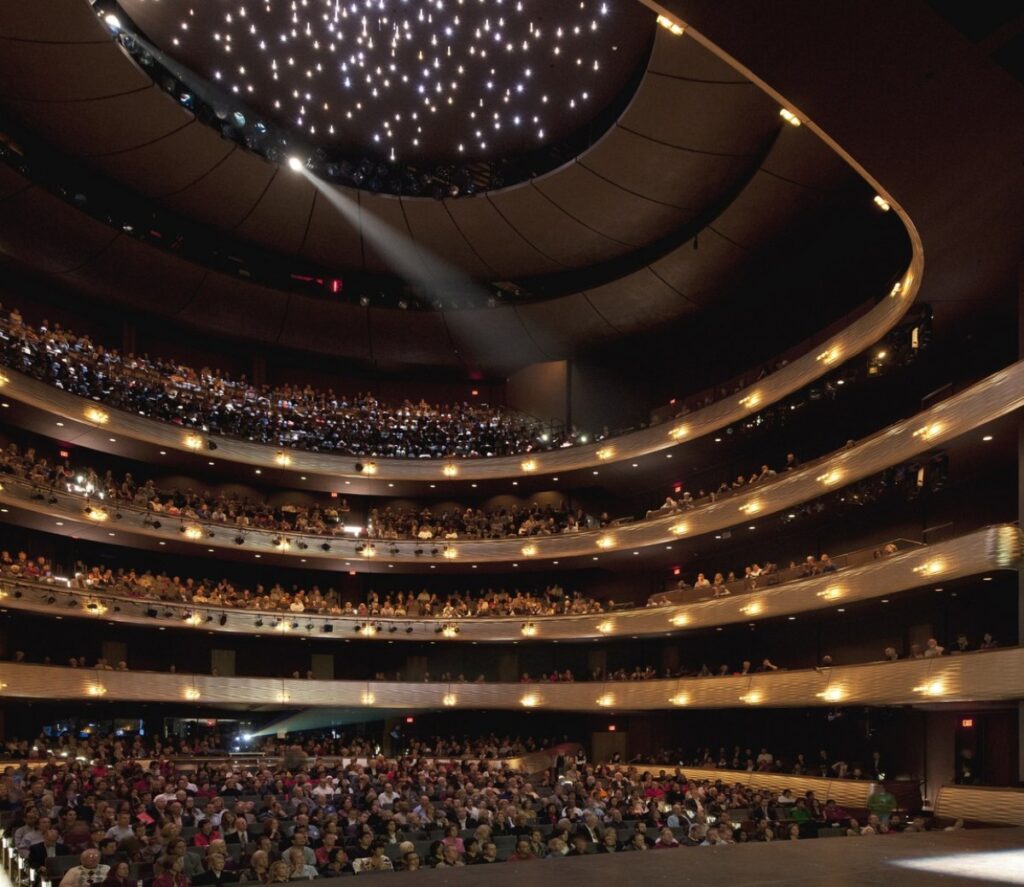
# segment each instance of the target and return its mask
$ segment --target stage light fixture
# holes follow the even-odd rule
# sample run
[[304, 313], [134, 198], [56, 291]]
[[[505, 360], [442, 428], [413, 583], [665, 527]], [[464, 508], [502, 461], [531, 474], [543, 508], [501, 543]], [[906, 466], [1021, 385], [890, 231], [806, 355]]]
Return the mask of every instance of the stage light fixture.
[[304, 167], [302, 160], [296, 156], [292, 156], [288, 158], [287, 164], [290, 170], [294, 172], [300, 172]]

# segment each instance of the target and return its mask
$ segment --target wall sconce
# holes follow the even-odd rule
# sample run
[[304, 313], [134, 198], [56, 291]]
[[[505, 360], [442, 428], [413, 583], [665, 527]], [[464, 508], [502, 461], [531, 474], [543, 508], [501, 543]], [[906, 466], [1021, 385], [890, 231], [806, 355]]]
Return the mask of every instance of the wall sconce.
[[283, 450], [279, 450], [275, 455], [275, 460], [276, 464], [282, 467], [288, 467], [292, 462], [292, 457]]
[[184, 438], [184, 445], [189, 449], [195, 451], [201, 450], [204, 446], [203, 438], [197, 434], [187, 434]]
[[523, 707], [531, 708], [540, 705], [540, 699], [538, 695], [534, 693], [528, 693], [521, 698], [520, 702]]
[[109, 414], [105, 411], [95, 406], [91, 406], [85, 409], [85, 418], [94, 424], [103, 425], [109, 423]]
[[537, 468], [537, 463], [535, 459], [526, 459], [521, 464], [521, 468], [523, 472], [529, 473], [534, 472]]
[[457, 476], [459, 472], [458, 466], [452, 463], [449, 463], [443, 466], [442, 472], [444, 476], [449, 478]]
[[597, 624], [597, 630], [603, 634], [608, 634], [614, 631], [615, 624], [612, 620], [607, 620]]
[[185, 696], [186, 700], [193, 701], [200, 700], [201, 694], [199, 690], [193, 687], [191, 688], [186, 688], [185, 692]]
[[670, 532], [677, 536], [685, 535], [689, 530], [689, 525], [685, 522], [680, 522], [670, 527]]
[[457, 698], [453, 693], [448, 693], [444, 695], [442, 701], [443, 705], [447, 707], [454, 707], [457, 703]]
[[522, 625], [521, 632], [524, 636], [533, 637], [537, 635], [538, 631], [536, 624], [531, 622], [527, 622]]
[[612, 707], [615, 703], [615, 696], [610, 693], [605, 693], [596, 700], [597, 705], [601, 707]]
[[606, 550], [614, 547], [616, 543], [615, 537], [610, 535], [604, 535], [597, 539], [596, 543], [599, 548]]
[[614, 457], [616, 450], [612, 447], [603, 447], [596, 452], [597, 457], [601, 460], [607, 460]]
[[689, 430], [686, 425], [681, 425], [672, 429], [669, 433], [669, 437], [674, 440], [678, 441], [688, 436]]
[[536, 555], [538, 550], [536, 545], [531, 543], [523, 546], [521, 550], [522, 554], [527, 557], [531, 557]]

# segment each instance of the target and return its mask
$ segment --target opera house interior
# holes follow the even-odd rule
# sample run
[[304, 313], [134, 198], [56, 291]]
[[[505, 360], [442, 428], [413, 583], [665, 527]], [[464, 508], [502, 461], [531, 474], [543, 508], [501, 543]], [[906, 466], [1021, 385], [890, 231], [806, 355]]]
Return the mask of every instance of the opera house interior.
[[1024, 884], [1024, 600], [1020, 519], [1024, 501], [1024, 10], [1017, 3], [670, 0], [7, 0], [0, 20], [0, 887], [219, 887], [414, 871], [426, 882], [480, 884], [480, 864], [499, 885], [524, 882], [514, 863], [537, 861], [531, 884], [695, 877], [712, 884]]

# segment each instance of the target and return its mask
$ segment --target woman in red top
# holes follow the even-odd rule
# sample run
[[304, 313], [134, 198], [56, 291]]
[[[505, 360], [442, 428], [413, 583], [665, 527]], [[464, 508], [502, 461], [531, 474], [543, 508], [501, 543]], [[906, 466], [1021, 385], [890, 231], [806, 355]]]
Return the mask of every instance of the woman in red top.
[[203, 819], [199, 824], [198, 829], [193, 838], [193, 846], [209, 846], [210, 842], [221, 839], [220, 833], [214, 828], [213, 823], [210, 819]]

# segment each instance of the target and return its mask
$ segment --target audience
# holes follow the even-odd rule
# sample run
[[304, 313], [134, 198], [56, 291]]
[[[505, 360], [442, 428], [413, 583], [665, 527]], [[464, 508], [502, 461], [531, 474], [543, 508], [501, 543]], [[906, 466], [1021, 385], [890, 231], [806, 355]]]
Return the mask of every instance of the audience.
[[[67, 734], [61, 739], [81, 753], [61, 766], [8, 766], [0, 780], [11, 832], [18, 834], [56, 811], [61, 848], [80, 847], [78, 861], [65, 853], [29, 852], [34, 868], [59, 873], [61, 887], [86, 887], [107, 882], [114, 887], [139, 879], [157, 887], [283, 882], [358, 873], [456, 867], [504, 861], [518, 863], [610, 852], [628, 852], [812, 837], [833, 826], [850, 837], [927, 830], [931, 824], [921, 816], [910, 820], [892, 796], [879, 786], [864, 811], [847, 812], [829, 799], [822, 805], [812, 792], [768, 791], [737, 783], [688, 778], [682, 767], [654, 772], [630, 766], [577, 764], [567, 755], [558, 767], [530, 776], [505, 762], [466, 757], [445, 762], [423, 758], [414, 746], [402, 757], [385, 759], [357, 739], [343, 749], [322, 747], [327, 736], [265, 741], [267, 756], [252, 766], [218, 759], [178, 768], [172, 753], [203, 751], [176, 739], [168, 750], [159, 737], [93, 736], [84, 741]], [[214, 842], [203, 856], [187, 851], [185, 839], [232, 818], [258, 839], [245, 844]], [[125, 816], [134, 835], [120, 840], [109, 863], [102, 862], [97, 840]], [[348, 763], [323, 756], [334, 751], [349, 752]], [[474, 744], [455, 743], [453, 747], [465, 753]], [[776, 758], [763, 749], [757, 759]], [[153, 755], [144, 767], [138, 755]]]
[[368, 392], [349, 397], [307, 386], [257, 386], [216, 369], [195, 369], [164, 358], [121, 354], [45, 320], [36, 328], [26, 325], [17, 309], [12, 309], [0, 328], [0, 363], [78, 396], [208, 434], [229, 436], [271, 445], [368, 457], [438, 458], [504, 456], [567, 446], [589, 439], [575, 431], [552, 436], [540, 424], [499, 407], [463, 403], [439, 405], [408, 402], [395, 406], [382, 404]]

